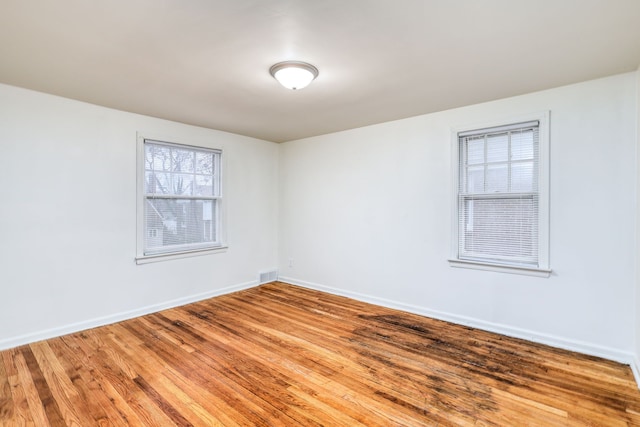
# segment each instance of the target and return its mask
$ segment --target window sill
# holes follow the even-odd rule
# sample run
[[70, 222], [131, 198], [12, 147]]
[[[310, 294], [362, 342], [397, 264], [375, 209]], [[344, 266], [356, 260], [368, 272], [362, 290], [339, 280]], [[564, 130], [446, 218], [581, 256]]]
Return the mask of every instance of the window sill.
[[532, 267], [492, 264], [485, 263], [474, 261], [454, 259], [449, 259], [448, 261], [451, 267], [472, 269], [506, 273], [548, 278], [551, 274], [551, 269], [545, 269]]
[[139, 256], [134, 259], [137, 265], [165, 261], [205, 255], [226, 252], [229, 246], [217, 246], [219, 247], [185, 251], [181, 252], [165, 253], [149, 255]]

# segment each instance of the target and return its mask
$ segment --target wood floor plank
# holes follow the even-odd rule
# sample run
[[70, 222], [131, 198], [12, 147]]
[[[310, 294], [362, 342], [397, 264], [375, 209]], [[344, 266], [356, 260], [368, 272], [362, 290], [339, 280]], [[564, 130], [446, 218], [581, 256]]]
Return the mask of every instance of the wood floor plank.
[[619, 426], [640, 426], [640, 393], [629, 367], [618, 363], [403, 312], [287, 284], [276, 282], [107, 326], [0, 352], [0, 426], [7, 426], [231, 426]]
[[14, 361], [15, 354], [17, 354], [16, 349], [0, 352], [0, 363], [4, 364], [5, 374], [7, 376], [8, 382], [11, 388], [11, 394], [13, 402], [13, 413], [0, 422], [0, 425], [6, 425], [7, 427], [20, 426], [30, 427], [35, 426], [29, 407], [28, 401], [23, 388], [25, 386], [20, 382], [19, 374]]
[[75, 352], [69, 352], [68, 348], [63, 340], [50, 340], [49, 345], [67, 374], [80, 399], [83, 403], [80, 407], [87, 406], [84, 415], [87, 419], [92, 420], [91, 424], [98, 425], [102, 427], [126, 427], [127, 423], [110, 399], [101, 382], [102, 377]]
[[81, 427], [86, 423], [81, 421], [79, 416], [76, 412], [75, 408], [79, 408], [81, 403], [77, 391], [57, 358], [46, 341], [31, 344], [30, 349], [40, 368], [47, 386], [51, 393], [51, 396], [56, 403], [66, 426], [71, 427]]
[[52, 422], [50, 422], [47, 412], [46, 407], [52, 405], [48, 395], [40, 393], [36, 385], [42, 383], [41, 375], [36, 368], [28, 364], [22, 351], [15, 353], [13, 358], [18, 374], [18, 378], [23, 389], [33, 421], [38, 426], [48, 427], [53, 425], [54, 427], [62, 425], [60, 416], [51, 410], [48, 412], [53, 412]]
[[[246, 419], [232, 406], [228, 406], [224, 401], [208, 391], [206, 388], [184, 376], [178, 373], [176, 369], [170, 368], [155, 352], [145, 352], [144, 363], [149, 365], [149, 369], [156, 373], [163, 372], [163, 376], [182, 392], [186, 393], [194, 402], [208, 412], [214, 420], [211, 425], [216, 425], [216, 418], [225, 426], [250, 425], [250, 422]], [[119, 346], [126, 346], [126, 353], [134, 352], [138, 354], [145, 349], [141, 347], [144, 344], [119, 324], [109, 326], [113, 331], [113, 340]]]
[[4, 361], [0, 358], [0, 425], [6, 422], [10, 419], [14, 417], [15, 403], [11, 391], [10, 379], [5, 366]]
[[[165, 361], [169, 363], [182, 375], [199, 384], [204, 386], [210, 391], [226, 402], [227, 406], [232, 406], [237, 410], [254, 425], [272, 425], [276, 426], [287, 425], [282, 419], [283, 415], [276, 410], [273, 406], [265, 402], [245, 388], [229, 379], [214, 366], [209, 366], [199, 363], [195, 358], [182, 356], [177, 358], [177, 354], [161, 342], [151, 340], [144, 342], [148, 347]], [[147, 336], [143, 328], [134, 327], [135, 323], [126, 322], [123, 326], [143, 341]], [[206, 366], [207, 372], [202, 372], [202, 366]]]
[[94, 366], [98, 366], [107, 381], [117, 392], [133, 412], [142, 425], [174, 426], [175, 424], [139, 387], [133, 380], [137, 375], [126, 363], [118, 365], [118, 361], [124, 360], [118, 357], [116, 361], [105, 351], [103, 341], [95, 339], [95, 334], [101, 334], [103, 330], [90, 330], [74, 335], [75, 341], [79, 347], [87, 355]]
[[[79, 365], [84, 367], [84, 370], [80, 370], [80, 374], [88, 383], [92, 383], [92, 388], [99, 397], [101, 402], [102, 407], [106, 413], [112, 413], [109, 417], [109, 421], [115, 424], [119, 424], [119, 417], [126, 426], [142, 426], [143, 424], [124, 398], [118, 392], [113, 385], [108, 379], [98, 358], [97, 365], [84, 350], [77, 342], [79, 335], [75, 334], [63, 337], [59, 340], [58, 344], [61, 348], [66, 358], [72, 361], [76, 361]], [[100, 422], [100, 415], [96, 414], [98, 425]], [[87, 410], [91, 411], [90, 406]]]
[[131, 366], [140, 375], [133, 379], [150, 397], [160, 404], [161, 408], [178, 424], [184, 424], [196, 426], [213, 426], [222, 424], [214, 415], [210, 414], [174, 383], [168, 380], [165, 374], [169, 368], [156, 360], [152, 354], [147, 354], [143, 362], [136, 357], [140, 354], [133, 348], [126, 345], [113, 334], [108, 334], [107, 338], [115, 349], [121, 350]]

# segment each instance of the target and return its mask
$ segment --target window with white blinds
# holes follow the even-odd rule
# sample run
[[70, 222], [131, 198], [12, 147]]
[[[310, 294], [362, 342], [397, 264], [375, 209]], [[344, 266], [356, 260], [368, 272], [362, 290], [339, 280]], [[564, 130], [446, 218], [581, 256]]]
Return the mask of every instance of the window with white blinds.
[[[457, 200], [456, 259], [480, 264], [510, 266], [527, 269], [547, 269], [546, 238], [541, 239], [541, 232], [547, 233], [548, 214], [541, 211], [541, 189], [540, 120], [535, 120], [507, 125], [457, 133]], [[542, 200], [546, 202], [546, 194], [543, 194]], [[543, 203], [546, 210], [547, 204]]]
[[222, 151], [144, 139], [143, 144], [142, 210], [143, 216], [142, 223], [143, 256], [162, 254], [172, 254], [221, 247], [220, 228], [221, 180], [220, 167]]

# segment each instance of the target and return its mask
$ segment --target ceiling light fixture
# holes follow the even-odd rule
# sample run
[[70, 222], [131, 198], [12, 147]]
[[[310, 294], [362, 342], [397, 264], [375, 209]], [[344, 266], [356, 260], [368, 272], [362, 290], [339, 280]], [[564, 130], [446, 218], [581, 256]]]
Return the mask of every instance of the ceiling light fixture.
[[273, 65], [270, 69], [270, 73], [280, 84], [286, 88], [294, 90], [301, 89], [309, 85], [319, 74], [318, 69], [312, 65], [304, 62], [296, 61], [285, 61]]

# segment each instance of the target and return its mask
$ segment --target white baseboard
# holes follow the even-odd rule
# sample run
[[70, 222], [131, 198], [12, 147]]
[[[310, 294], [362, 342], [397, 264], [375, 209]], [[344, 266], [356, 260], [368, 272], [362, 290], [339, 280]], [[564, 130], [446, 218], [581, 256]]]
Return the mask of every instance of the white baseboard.
[[172, 300], [161, 303], [143, 307], [137, 309], [92, 319], [46, 330], [0, 340], [0, 350], [3, 350], [43, 340], [61, 336], [97, 327], [122, 321], [195, 302], [218, 296], [251, 288], [259, 285], [257, 280], [210, 291]]
[[585, 354], [604, 358], [633, 366], [635, 362], [634, 374], [637, 382], [640, 386], [639, 364], [633, 354], [605, 347], [537, 332], [458, 315], [439, 311], [386, 299], [330, 287], [287, 277], [278, 277], [279, 281], [350, 298], [361, 301], [408, 312], [432, 318], [475, 328], [508, 336], [527, 340]]

